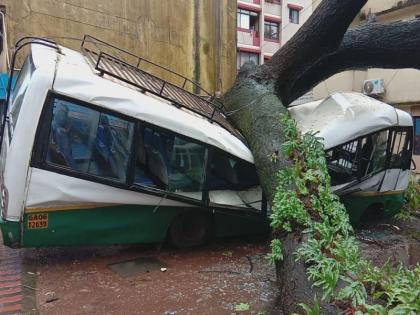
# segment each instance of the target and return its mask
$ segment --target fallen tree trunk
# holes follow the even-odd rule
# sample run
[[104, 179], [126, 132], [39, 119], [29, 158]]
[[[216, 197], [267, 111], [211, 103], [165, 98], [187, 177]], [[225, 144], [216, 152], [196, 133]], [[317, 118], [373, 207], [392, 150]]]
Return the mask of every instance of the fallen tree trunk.
[[[420, 67], [418, 56], [420, 52], [420, 20], [409, 22], [400, 22], [387, 25], [370, 24], [353, 30], [346, 30], [367, 0], [324, 0], [312, 16], [294, 37], [274, 55], [271, 61], [261, 66], [247, 64], [241, 69], [233, 88], [224, 96], [224, 103], [229, 112], [230, 118], [246, 138], [253, 153], [257, 170], [263, 190], [269, 202], [273, 202], [278, 181], [278, 172], [288, 166], [290, 162], [281, 154], [281, 147], [284, 140], [283, 128], [279, 117], [287, 111], [287, 105], [324, 79], [340, 71], [363, 67], [384, 67], [388, 68], [407, 67]], [[282, 301], [280, 302], [285, 314], [302, 311], [298, 303], [312, 304], [314, 295], [314, 291], [306, 276], [303, 262], [296, 263], [293, 254], [302, 242], [299, 232], [282, 236], [284, 259], [278, 266], [279, 283]], [[330, 306], [323, 304], [323, 313], [337, 313]], [[408, 50], [403, 50], [397, 43], [402, 40], [407, 46]], [[417, 36], [415, 42], [411, 42]]]

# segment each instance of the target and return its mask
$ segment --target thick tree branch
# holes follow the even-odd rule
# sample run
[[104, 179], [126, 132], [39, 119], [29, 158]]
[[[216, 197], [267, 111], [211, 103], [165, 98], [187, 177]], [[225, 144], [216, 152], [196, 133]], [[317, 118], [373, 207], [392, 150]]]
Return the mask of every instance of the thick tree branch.
[[271, 60], [257, 70], [256, 74], [256, 79], [261, 81], [266, 80], [276, 80], [275, 88], [277, 96], [283, 100], [283, 95], [290, 94], [291, 83], [295, 82], [300, 75], [326, 54], [331, 53], [338, 48], [347, 29], [367, 0], [324, 0], [297, 33], [275, 54]]
[[[399, 23], [388, 25], [370, 25], [345, 32], [366, 0], [323, 0], [321, 6], [295, 36], [275, 54], [271, 61], [262, 66], [247, 64], [242, 68], [232, 89], [225, 95], [224, 103], [229, 112], [229, 117], [247, 140], [255, 159], [255, 163], [263, 190], [271, 205], [275, 197], [279, 171], [290, 165], [289, 160], [283, 154], [281, 148], [285, 140], [283, 127], [279, 117], [288, 111], [285, 106], [322, 80], [339, 71], [363, 67], [411, 67], [420, 68], [420, 21]], [[284, 261], [277, 265], [278, 269], [281, 304], [285, 314], [302, 311], [297, 303], [312, 304], [314, 289], [306, 276], [306, 267], [302, 261], [296, 262], [293, 254], [303, 241], [300, 233], [280, 236], [283, 245]], [[322, 306], [322, 314], [337, 314], [337, 310], [332, 310], [326, 301]]]
[[[326, 54], [334, 52], [339, 46], [348, 27], [367, 0], [324, 0], [314, 13], [289, 42], [274, 55], [271, 61], [262, 66], [256, 67], [247, 66], [242, 68], [233, 88], [225, 96], [224, 102], [227, 109], [233, 113], [230, 117], [236, 126], [240, 129], [247, 140], [254, 155], [258, 172], [263, 189], [270, 203], [273, 199], [277, 183], [276, 179], [278, 170], [284, 167], [286, 163], [281, 156], [282, 127], [279, 123], [279, 115], [286, 111], [282, 103], [283, 95], [290, 95], [290, 88], [300, 75]], [[278, 156], [278, 162], [274, 163], [270, 160], [273, 155]]]
[[295, 81], [288, 94], [282, 96], [284, 103], [289, 104], [315, 86], [316, 84], [341, 71], [364, 68], [413, 68], [420, 69], [420, 18], [415, 20], [395, 22], [387, 24], [369, 24], [353, 29], [348, 30], [343, 39], [342, 43], [336, 51], [326, 55], [303, 72], [299, 78]]

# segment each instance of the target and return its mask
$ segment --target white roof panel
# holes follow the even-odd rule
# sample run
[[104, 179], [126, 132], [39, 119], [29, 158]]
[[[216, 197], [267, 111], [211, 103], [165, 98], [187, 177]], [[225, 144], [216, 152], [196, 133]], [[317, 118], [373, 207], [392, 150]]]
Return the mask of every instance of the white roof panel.
[[[191, 112], [186, 109], [178, 108], [167, 101], [149, 93], [142, 93], [126, 86], [101, 77], [95, 72], [82, 54], [60, 46], [62, 51], [57, 69], [57, 73], [53, 87], [54, 91], [127, 115], [162, 127], [217, 147], [233, 155], [252, 163], [254, 159], [250, 150], [243, 142], [225, 129], [214, 123], [210, 123], [206, 118]], [[35, 65], [54, 67], [57, 55], [52, 49], [32, 44], [32, 52]]]
[[351, 92], [341, 93], [335, 93], [323, 100], [304, 104], [289, 108], [290, 115], [296, 120], [299, 129], [304, 133], [311, 131], [317, 131], [322, 139], [326, 150], [357, 138], [370, 133], [394, 126], [412, 126], [413, 123], [410, 115], [387, 104], [360, 93]]

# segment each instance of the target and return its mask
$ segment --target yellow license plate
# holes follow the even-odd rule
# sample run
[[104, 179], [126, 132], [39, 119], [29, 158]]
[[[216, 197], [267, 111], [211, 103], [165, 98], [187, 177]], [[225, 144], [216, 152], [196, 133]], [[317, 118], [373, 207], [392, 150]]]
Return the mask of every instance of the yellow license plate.
[[41, 214], [43, 213], [39, 214], [32, 214], [28, 215], [28, 229], [44, 229], [48, 228], [48, 215], [47, 213]]

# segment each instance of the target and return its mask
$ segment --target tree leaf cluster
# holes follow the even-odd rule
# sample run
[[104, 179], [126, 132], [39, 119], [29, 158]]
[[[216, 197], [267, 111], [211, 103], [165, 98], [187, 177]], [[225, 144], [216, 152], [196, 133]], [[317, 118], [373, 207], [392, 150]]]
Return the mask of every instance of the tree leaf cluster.
[[[322, 300], [336, 303], [341, 308], [354, 314], [420, 314], [420, 264], [411, 270], [400, 265], [396, 268], [392, 268], [389, 263], [380, 268], [373, 266], [372, 263], [362, 258], [360, 253], [359, 244], [354, 236], [347, 212], [337, 196], [333, 194], [323, 146], [315, 133], [300, 134], [293, 119], [288, 115], [284, 115], [281, 122], [284, 127], [286, 139], [282, 149], [291, 162], [291, 166], [279, 172], [277, 189], [272, 208], [271, 225], [276, 236], [294, 232], [301, 233], [305, 240], [296, 251], [296, 260], [304, 259], [307, 275], [315, 287], [321, 288], [323, 292]], [[281, 262], [283, 255], [280, 237], [272, 239], [270, 259], [275, 262]], [[316, 302], [314, 308], [302, 305], [307, 314], [317, 313]]]
[[417, 210], [418, 211], [420, 208], [420, 183], [416, 182], [414, 178], [413, 177], [410, 181], [409, 185], [405, 193], [405, 204], [401, 212], [396, 215], [396, 218], [399, 219], [406, 220], [410, 220]]

